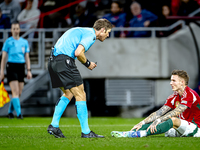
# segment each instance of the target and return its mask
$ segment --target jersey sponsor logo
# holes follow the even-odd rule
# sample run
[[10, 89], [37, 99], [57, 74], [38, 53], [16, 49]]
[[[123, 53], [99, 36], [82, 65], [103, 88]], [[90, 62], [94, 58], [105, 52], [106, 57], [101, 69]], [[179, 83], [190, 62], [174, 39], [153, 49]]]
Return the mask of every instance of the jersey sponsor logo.
[[22, 53], [25, 53], [25, 47], [22, 47]]

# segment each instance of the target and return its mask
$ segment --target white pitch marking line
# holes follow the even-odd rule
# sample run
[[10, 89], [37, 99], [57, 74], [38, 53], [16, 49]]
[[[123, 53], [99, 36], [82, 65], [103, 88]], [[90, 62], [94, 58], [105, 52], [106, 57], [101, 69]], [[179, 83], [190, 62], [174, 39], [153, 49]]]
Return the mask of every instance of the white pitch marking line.
[[[134, 124], [120, 124], [122, 125], [116, 124], [112, 124], [114, 125], [90, 125], [88, 126], [97, 127], [105, 127], [120, 126], [134, 126]], [[34, 127], [38, 128], [43, 127], [48, 127], [48, 125], [46, 126], [0, 126], [0, 128], [26, 128], [31, 127], [29, 128]], [[80, 127], [80, 125], [60, 125], [60, 127]]]

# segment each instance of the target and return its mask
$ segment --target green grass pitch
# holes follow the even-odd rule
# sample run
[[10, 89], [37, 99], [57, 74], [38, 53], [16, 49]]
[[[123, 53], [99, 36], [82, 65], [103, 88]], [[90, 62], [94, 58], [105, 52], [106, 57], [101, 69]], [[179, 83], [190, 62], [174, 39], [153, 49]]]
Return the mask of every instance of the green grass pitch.
[[78, 149], [89, 150], [131, 150], [135, 149], [140, 150], [140, 149], [163, 150], [200, 150], [200, 138], [186, 137], [180, 137], [174, 138], [164, 137], [164, 134], [152, 136], [141, 138], [117, 138], [111, 137], [110, 133], [115, 130], [122, 131], [126, 131], [131, 129], [134, 124], [138, 123], [142, 119], [129, 119], [105, 117], [99, 117], [97, 118], [93, 117], [89, 118], [90, 129], [97, 133], [105, 136], [105, 138], [101, 138], [97, 139], [96, 138], [86, 139], [81, 138], [81, 129], [77, 118], [70, 118], [62, 117], [60, 123], [60, 128], [64, 134], [67, 138], [63, 139], [59, 139], [47, 133], [47, 128], [51, 121], [51, 117], [26, 117], [22, 120], [16, 119], [11, 119], [1, 117], [0, 120], [0, 150], [8, 149], [11, 150], [30, 150], [28, 149], [35, 150], [74, 150]]

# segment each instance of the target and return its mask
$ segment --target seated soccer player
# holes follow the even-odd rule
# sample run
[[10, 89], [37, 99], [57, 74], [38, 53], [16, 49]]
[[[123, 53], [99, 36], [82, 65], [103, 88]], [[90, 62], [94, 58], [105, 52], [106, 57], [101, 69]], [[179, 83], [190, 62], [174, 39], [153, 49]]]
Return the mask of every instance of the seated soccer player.
[[172, 137], [200, 137], [200, 98], [198, 94], [188, 86], [189, 77], [186, 71], [180, 70], [173, 70], [171, 76], [171, 80], [170, 84], [174, 93], [170, 95], [163, 106], [158, 110], [150, 115], [131, 129], [131, 131], [124, 132], [116, 131], [111, 131], [111, 135], [115, 137], [145, 137], [151, 135], [160, 134], [165, 133], [165, 136]]

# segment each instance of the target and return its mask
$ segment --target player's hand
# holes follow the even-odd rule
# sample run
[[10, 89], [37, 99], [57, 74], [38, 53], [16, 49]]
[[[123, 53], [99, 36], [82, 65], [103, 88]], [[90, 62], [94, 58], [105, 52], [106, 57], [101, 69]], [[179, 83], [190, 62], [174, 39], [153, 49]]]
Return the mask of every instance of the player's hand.
[[90, 62], [90, 67], [89, 65], [88, 69], [93, 70], [96, 66], [97, 68], [97, 64], [93, 62]]
[[156, 126], [162, 121], [160, 119], [156, 119], [147, 129], [147, 132], [150, 128], [151, 133], [155, 133], [157, 131]]
[[32, 78], [32, 74], [31, 71], [28, 71], [27, 74], [27, 79], [31, 79]]
[[135, 128], [137, 132], [142, 126], [143, 125], [141, 121], [140, 123], [139, 123], [132, 128], [131, 130], [132, 132]]

